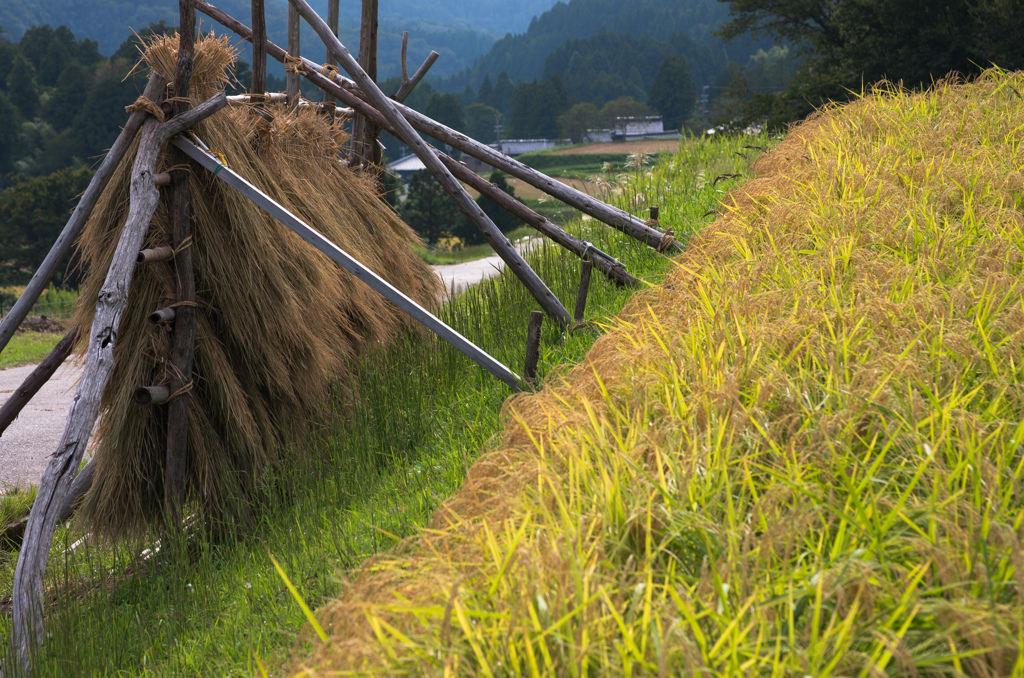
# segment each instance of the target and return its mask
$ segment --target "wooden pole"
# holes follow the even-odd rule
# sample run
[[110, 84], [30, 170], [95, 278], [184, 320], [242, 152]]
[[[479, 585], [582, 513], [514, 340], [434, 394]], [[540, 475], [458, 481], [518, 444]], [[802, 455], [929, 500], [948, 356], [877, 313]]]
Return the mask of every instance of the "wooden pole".
[[216, 176], [323, 253], [338, 265], [379, 293], [412, 318], [426, 327], [515, 391], [522, 390], [519, 377], [505, 366], [419, 305], [327, 239], [228, 167], [222, 166], [219, 160], [187, 139], [180, 137], [174, 140], [175, 145], [186, 152], [191, 158], [212, 172], [216, 171]]
[[526, 263], [521, 256], [435, 155], [432, 148], [423, 141], [397, 109], [398, 104], [387, 97], [369, 77], [321, 19], [304, 0], [290, 0], [338, 59], [341, 66], [354, 77], [359, 85], [398, 134], [400, 139], [409, 146], [463, 211], [481, 231], [490, 245], [502, 258], [508, 267], [524, 284], [545, 311], [562, 326], [568, 326], [571, 318], [565, 308], [539, 277]]
[[576, 238], [490, 182], [470, 170], [463, 164], [455, 160], [438, 150], [437, 155], [456, 178], [480, 193], [488, 197], [522, 221], [574, 254], [582, 258], [590, 257], [601, 272], [618, 285], [639, 286], [639, 281], [629, 273], [621, 263], [600, 250], [596, 250], [590, 243]]
[[401, 53], [401, 76], [402, 78], [400, 88], [392, 98], [400, 103], [404, 101], [426, 74], [433, 64], [440, 56], [435, 50], [431, 52], [411, 79], [408, 75], [407, 56], [408, 31], [403, 33]]
[[[65, 257], [87, 221], [92, 210], [135, 137], [148, 114], [143, 111], [135, 111], [131, 115], [114, 144], [104, 158], [55, 243], [25, 289], [0, 325], [0, 353], [4, 349], [41, 294], [47, 287], [61, 261]], [[164, 78], [154, 71], [142, 95], [153, 101], [162, 101], [166, 84]]]
[[[195, 323], [195, 287], [191, 248], [192, 230], [192, 209], [188, 168], [173, 171], [174, 180], [170, 193], [170, 212], [172, 224], [172, 245], [175, 249], [174, 263], [178, 301], [172, 335], [170, 387], [176, 391], [191, 383], [194, 347]], [[165, 508], [168, 525], [179, 525], [181, 509], [184, 502], [188, 460], [188, 427], [190, 396], [186, 390], [168, 407], [166, 455], [165, 460]], [[179, 0], [181, 26], [175, 80], [175, 117], [185, 114], [189, 107], [188, 98], [193, 67], [195, 32], [195, 0]], [[187, 168], [189, 163], [186, 155], [177, 148], [170, 148], [171, 166]]]
[[5, 431], [39, 390], [54, 374], [72, 352], [78, 335], [78, 325], [71, 327], [60, 341], [26, 378], [23, 382], [0, 408], [0, 436]]
[[583, 321], [589, 289], [591, 275], [591, 271], [593, 267], [593, 262], [588, 259], [582, 260], [581, 277], [574, 314], [574, 320], [576, 324], [582, 323]]
[[[287, 27], [288, 37], [288, 44], [287, 48], [290, 56], [297, 58], [301, 56], [300, 45], [300, 18], [298, 13], [293, 7], [288, 6], [288, 23]], [[286, 90], [288, 105], [294, 108], [298, 102], [300, 94], [300, 75], [296, 72], [288, 71], [286, 75]]]
[[258, 96], [263, 95], [266, 90], [266, 59], [267, 51], [266, 44], [267, 40], [265, 20], [264, 0], [251, 0], [252, 27], [253, 61], [251, 69], [252, 77], [251, 81], [250, 94]]
[[[403, 105], [391, 102], [414, 129], [451, 146], [515, 177], [578, 210], [650, 246], [663, 251], [682, 247], [672, 236], [646, 225], [642, 219], [616, 207], [607, 204], [569, 186], [553, 179], [493, 149], [435, 121]], [[339, 101], [370, 118], [369, 108], [381, 109], [358, 85], [338, 75], [331, 79], [320, 75], [320, 65], [303, 58], [306, 69], [303, 75], [322, 89], [332, 93]], [[205, 0], [197, 0], [197, 9], [247, 40], [253, 40], [253, 31]], [[266, 45], [268, 54], [283, 62], [286, 51], [268, 41]]]
[[[359, 55], [358, 62], [369, 79], [375, 83], [377, 78], [378, 0], [362, 0], [359, 49]], [[379, 166], [382, 156], [378, 142], [379, 130], [371, 121], [365, 118], [359, 118], [357, 122], [357, 133], [356, 138], [359, 145], [359, 155], [363, 165]]]
[[536, 387], [537, 377], [537, 368], [539, 360], [539, 353], [543, 315], [540, 311], [531, 311], [528, 327], [526, 353], [524, 369], [524, 377], [528, 385], [532, 387]]
[[[333, 34], [337, 37], [339, 26], [339, 0], [328, 0], [328, 16], [327, 23]], [[326, 66], [337, 66], [336, 61], [328, 49], [325, 62]], [[335, 98], [325, 91], [324, 104], [334, 104]]]
[[29, 519], [13, 582], [13, 622], [12, 635], [20, 669], [25, 674], [30, 673], [30, 650], [43, 642], [43, 581], [55, 526], [70, 490], [97, 417], [103, 392], [113, 370], [120, 321], [125, 308], [137, 256], [159, 200], [159, 192], [153, 183], [154, 165], [164, 144], [170, 139], [227, 104], [225, 94], [221, 93], [200, 106], [161, 124], [148, 117], [143, 126], [130, 184], [131, 206], [103, 286], [98, 295], [94, 320], [90, 332], [85, 367], [70, 408], [63, 434], [43, 476]]

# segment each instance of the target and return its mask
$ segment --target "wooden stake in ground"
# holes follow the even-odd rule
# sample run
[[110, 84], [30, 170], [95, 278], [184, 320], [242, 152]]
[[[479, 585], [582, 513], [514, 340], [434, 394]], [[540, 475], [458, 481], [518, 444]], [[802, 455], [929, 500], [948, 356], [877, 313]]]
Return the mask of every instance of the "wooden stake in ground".
[[340, 65], [353, 76], [358, 84], [398, 134], [399, 138], [410, 147], [436, 179], [480, 230], [490, 245], [502, 258], [511, 271], [520, 279], [545, 311], [562, 326], [568, 326], [571, 318], [565, 308], [498, 229], [435, 155], [432, 149], [422, 140], [396, 108], [397, 104], [386, 96], [369, 77], [321, 19], [304, 0], [289, 0], [296, 6], [303, 17], [314, 29], [338, 60]]
[[[168, 408], [167, 439], [165, 466], [165, 509], [170, 527], [180, 524], [181, 509], [184, 502], [188, 461], [188, 426], [190, 397], [188, 391], [192, 381], [195, 327], [195, 287], [191, 248], [192, 232], [192, 209], [188, 169], [178, 169], [173, 172], [173, 182], [170, 189], [170, 213], [172, 225], [172, 245], [175, 251], [174, 263], [177, 286], [177, 306], [172, 338], [170, 389], [179, 396], [172, 400]], [[179, 48], [174, 82], [175, 104], [175, 116], [185, 115], [189, 107], [188, 100], [193, 64], [195, 33], [195, 15], [194, 0], [180, 0], [180, 15]], [[176, 147], [170, 150], [171, 166], [188, 168], [188, 157]]]
[[252, 75], [251, 81], [250, 94], [257, 96], [263, 95], [266, 90], [266, 43], [267, 39], [265, 21], [264, 0], [251, 0], [253, 46], [251, 71]]
[[[369, 79], [376, 83], [377, 69], [378, 0], [362, 0], [362, 4], [358, 63]], [[357, 121], [354, 136], [358, 154], [364, 166], [380, 166], [382, 154], [378, 143], [379, 130], [372, 122], [364, 117], [359, 117]]]
[[13, 633], [14, 646], [22, 672], [29, 674], [31, 649], [43, 642], [43, 581], [54, 529], [70, 490], [97, 417], [102, 395], [114, 366], [113, 355], [138, 253], [159, 200], [159, 192], [153, 182], [154, 166], [161, 149], [167, 140], [227, 105], [226, 96], [220, 93], [197, 108], [161, 124], [151, 117], [144, 122], [131, 180], [129, 213], [103, 286], [99, 293], [83, 373], [69, 412], [65, 428], [57, 448], [42, 478], [29, 519], [13, 582]]
[[[287, 47], [289, 55], [297, 59], [301, 55], [300, 48], [300, 18], [298, 13], [293, 7], [288, 6], [288, 23], [287, 27], [288, 33]], [[295, 108], [300, 95], [300, 78], [299, 73], [289, 70], [286, 75], [286, 90], [288, 105]]]
[[537, 370], [539, 359], [541, 332], [543, 318], [543, 314], [538, 311], [532, 311], [529, 319], [527, 337], [526, 352], [524, 370], [524, 377], [527, 383], [531, 388], [535, 388], [537, 383]]
[[[142, 125], [147, 115], [143, 110], [133, 112], [110, 150], [104, 158], [55, 243], [25, 289], [0, 325], [0, 353], [4, 349], [41, 294], [47, 287], [54, 274], [80, 233], [97, 201]], [[155, 100], [162, 96], [166, 84], [163, 77], [154, 72], [151, 76], [143, 94], [146, 99]]]
[[589, 289], [591, 274], [593, 263], [588, 259], [582, 260], [581, 275], [581, 279], [578, 292], [577, 301], [574, 313], [574, 320], [577, 325], [583, 322]]

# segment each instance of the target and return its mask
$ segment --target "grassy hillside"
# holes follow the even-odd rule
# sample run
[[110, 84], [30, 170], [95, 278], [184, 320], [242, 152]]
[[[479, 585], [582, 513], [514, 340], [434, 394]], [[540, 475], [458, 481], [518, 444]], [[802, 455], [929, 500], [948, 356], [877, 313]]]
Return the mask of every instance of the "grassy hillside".
[[[253, 676], [261, 662], [272, 669], [286, 665], [305, 618], [272, 563], [274, 557], [302, 597], [316, 608], [340, 594], [343, 580], [369, 556], [387, 550], [426, 524], [437, 507], [461, 485], [467, 470], [482, 453], [492, 448], [509, 390], [450, 348], [435, 341], [414, 340], [370, 353], [352, 368], [353, 400], [325, 402], [322, 425], [308, 438], [294, 441], [287, 467], [267, 478], [261, 494], [265, 511], [255, 524], [199, 529], [183, 551], [153, 551], [158, 532], [112, 546], [83, 538], [87, 525], [58, 530], [50, 560], [46, 649], [37, 660], [39, 676]], [[641, 214], [653, 203], [661, 206], [662, 222], [683, 239], [707, 222], [701, 216], [718, 203], [724, 183], [713, 188], [704, 177], [746, 171], [747, 163], [734, 154], [746, 140], [723, 140], [712, 143], [694, 142], [646, 173], [625, 175], [611, 199]], [[527, 318], [536, 304], [514, 277], [506, 276], [479, 285], [446, 304], [439, 313], [453, 327], [517, 371], [523, 367]], [[545, 323], [540, 374], [546, 380], [580, 360], [634, 292], [616, 288], [594, 273], [587, 308], [587, 326], [570, 334]], [[576, 221], [568, 228], [624, 262], [633, 274], [656, 285], [668, 261], [664, 256], [592, 221]], [[559, 249], [542, 246], [525, 257], [565, 305], [573, 306], [579, 281], [580, 261]], [[11, 579], [17, 555], [0, 549], [0, 660], [9, 645]]]
[[971, 85], [943, 82], [924, 95], [884, 89], [846, 107], [824, 112], [796, 129], [754, 168], [758, 177], [730, 195], [719, 219], [700, 232], [659, 287], [633, 300], [581, 364], [537, 393], [510, 401], [497, 448], [475, 464], [460, 492], [434, 514], [430, 530], [369, 562], [306, 630], [292, 672], [299, 675], [576, 676], [609, 675], [1024, 676], [1024, 366], [1024, 179], [1020, 159], [1024, 144], [1024, 75], [992, 72]]

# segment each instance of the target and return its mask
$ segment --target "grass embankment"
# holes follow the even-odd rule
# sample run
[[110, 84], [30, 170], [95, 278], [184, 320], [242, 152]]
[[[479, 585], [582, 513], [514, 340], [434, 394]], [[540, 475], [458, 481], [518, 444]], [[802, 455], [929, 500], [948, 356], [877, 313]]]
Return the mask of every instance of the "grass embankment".
[[491, 676], [694, 675], [1023, 676], [1024, 672], [1024, 281], [1024, 177], [1020, 163], [1024, 148], [1024, 75], [988, 74], [974, 85], [941, 84], [925, 95], [884, 91], [804, 124], [759, 165], [756, 179], [734, 193], [723, 217], [700, 233], [658, 290], [635, 299], [579, 366], [540, 392], [511, 401], [499, 445], [472, 468], [462, 490], [435, 515], [430, 530], [369, 562], [317, 616], [327, 638], [292, 667], [305, 675], [454, 675]]
[[[281, 478], [267, 480], [264, 501], [267, 509], [257, 524], [229, 528], [216, 539], [198, 534], [186, 554], [163, 552], [147, 561], [137, 556], [157, 535], [113, 547], [84, 540], [78, 528], [59, 529], [50, 561], [47, 645], [36, 663], [40, 675], [252, 676], [258, 669], [255, 656], [272, 666], [290, 651], [305, 619], [269, 560], [272, 553], [306, 601], [317, 607], [338, 594], [346, 572], [425, 525], [438, 505], [462, 484], [467, 469], [492, 442], [508, 390], [444, 344], [419, 341], [365, 355], [353, 379], [354, 404], [325, 403], [327, 430], [313, 440], [298, 441]], [[722, 196], [704, 177], [746, 171], [746, 164], [733, 153], [743, 141], [687, 144], [683, 153], [615, 188], [622, 205], [660, 204], [663, 223], [682, 236], [703, 225], [701, 216]], [[518, 372], [523, 365], [527, 316], [537, 306], [516, 280], [507, 275], [476, 286], [441, 308], [441, 317]], [[622, 260], [635, 275], [657, 282], [667, 259], [589, 220], [573, 224], [571, 230]], [[559, 250], [543, 246], [525, 257], [561, 300], [572, 308], [579, 277], [579, 261]], [[558, 365], [580, 361], [600, 331], [596, 328], [565, 335], [546, 322], [540, 375], [549, 376]], [[616, 289], [594, 273], [586, 319], [604, 324], [621, 309], [633, 291]], [[0, 560], [0, 648], [6, 648], [10, 633], [9, 596], [15, 559]]]
[[40, 361], [50, 352], [63, 336], [59, 333], [45, 332], [29, 332], [16, 333], [0, 355], [0, 369], [14, 367], [36, 363]]

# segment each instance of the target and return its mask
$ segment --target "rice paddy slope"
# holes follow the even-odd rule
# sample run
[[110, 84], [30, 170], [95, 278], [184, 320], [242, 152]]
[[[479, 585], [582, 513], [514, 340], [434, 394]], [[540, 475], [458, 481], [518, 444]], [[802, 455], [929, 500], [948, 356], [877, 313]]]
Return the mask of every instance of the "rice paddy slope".
[[797, 128], [755, 167], [758, 176], [732, 195], [720, 219], [697, 235], [662, 286], [636, 298], [581, 364], [535, 393], [509, 401], [501, 444], [474, 465], [461, 491], [436, 513], [430, 530], [368, 563], [307, 629], [293, 672], [308, 675], [875, 675], [1024, 676], [1024, 388], [1023, 177], [1024, 75], [991, 71], [972, 84], [944, 82], [922, 95], [883, 88], [846, 107], [823, 111]]

